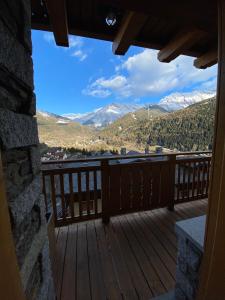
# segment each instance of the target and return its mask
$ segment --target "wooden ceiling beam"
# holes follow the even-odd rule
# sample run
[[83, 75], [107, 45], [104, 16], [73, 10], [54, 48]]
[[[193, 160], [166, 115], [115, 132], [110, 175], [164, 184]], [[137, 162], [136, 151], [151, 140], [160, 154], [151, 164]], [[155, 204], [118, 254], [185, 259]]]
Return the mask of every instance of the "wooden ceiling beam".
[[183, 31], [181, 32], [172, 39], [164, 48], [159, 51], [158, 56], [158, 60], [161, 62], [167, 62], [167, 63], [173, 60], [177, 57], [183, 52], [190, 49], [193, 45], [206, 36], [206, 34], [204, 31], [197, 29], [191, 29], [193, 30], [189, 30]]
[[197, 68], [201, 69], [205, 69], [212, 66], [218, 62], [218, 53], [217, 48], [206, 53], [198, 58], [194, 60], [194, 66]]
[[131, 11], [126, 13], [122, 21], [117, 34], [114, 40], [112, 47], [113, 53], [119, 55], [123, 55], [126, 53], [130, 46], [133, 42], [143, 26], [147, 19], [147, 15], [140, 13], [131, 12]]
[[50, 18], [51, 28], [52, 28], [55, 39], [55, 41], [58, 46], [69, 47], [68, 28], [67, 15], [66, 4], [66, 0], [46, 0], [46, 2], [48, 13]]

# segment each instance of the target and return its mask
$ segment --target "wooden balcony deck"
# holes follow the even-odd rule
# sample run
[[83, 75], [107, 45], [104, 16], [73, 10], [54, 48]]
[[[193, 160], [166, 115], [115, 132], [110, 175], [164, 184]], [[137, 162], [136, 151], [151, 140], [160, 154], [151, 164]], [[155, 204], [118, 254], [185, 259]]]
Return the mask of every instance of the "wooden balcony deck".
[[151, 211], [141, 212], [116, 217], [112, 217], [109, 225], [104, 225], [101, 220], [95, 220], [79, 223], [56, 229], [56, 264], [57, 273], [56, 283], [57, 299], [68, 300], [74, 299], [81, 300], [99, 300], [140, 299], [147, 300], [164, 293], [169, 290], [173, 289], [175, 283], [176, 257], [177, 246], [174, 225], [176, 221], [206, 214], [207, 200], [199, 200], [197, 201], [176, 205], [175, 212], [171, 212], [164, 208]]

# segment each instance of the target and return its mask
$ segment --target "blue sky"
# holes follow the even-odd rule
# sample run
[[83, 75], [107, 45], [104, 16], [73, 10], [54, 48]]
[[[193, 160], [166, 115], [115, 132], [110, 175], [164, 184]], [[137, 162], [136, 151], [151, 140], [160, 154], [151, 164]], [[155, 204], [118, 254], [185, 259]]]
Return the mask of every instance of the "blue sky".
[[43, 110], [59, 114], [70, 113], [84, 113], [113, 102], [120, 103], [136, 103], [141, 104], [158, 102], [162, 98], [175, 92], [182, 93], [196, 91], [208, 91], [215, 90], [216, 84], [216, 77], [217, 65], [205, 70], [199, 70], [193, 67], [193, 58], [181, 56], [169, 64], [161, 63], [157, 61], [157, 51], [135, 47], [131, 47], [125, 56], [117, 56], [113, 55], [110, 42], [96, 40], [78, 37], [70, 37], [70, 48], [56, 47], [52, 33], [38, 31], [32, 31], [33, 45], [34, 73], [35, 86], [35, 90], [37, 98], [37, 108]]

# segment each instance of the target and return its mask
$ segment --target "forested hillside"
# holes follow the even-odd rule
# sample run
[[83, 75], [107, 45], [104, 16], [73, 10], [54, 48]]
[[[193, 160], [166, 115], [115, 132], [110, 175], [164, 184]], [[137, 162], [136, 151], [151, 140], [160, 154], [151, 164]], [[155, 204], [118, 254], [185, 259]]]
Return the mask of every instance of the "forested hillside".
[[207, 150], [212, 148], [213, 132], [215, 108], [215, 97], [190, 106], [189, 107], [175, 112], [149, 118], [149, 117], [140, 118], [137, 122], [130, 123], [126, 121], [126, 116], [118, 120], [110, 126], [101, 132], [101, 138], [105, 140], [108, 143], [119, 146], [125, 143], [133, 144], [141, 147], [147, 144], [152, 145], [159, 145], [168, 148], [183, 151]]

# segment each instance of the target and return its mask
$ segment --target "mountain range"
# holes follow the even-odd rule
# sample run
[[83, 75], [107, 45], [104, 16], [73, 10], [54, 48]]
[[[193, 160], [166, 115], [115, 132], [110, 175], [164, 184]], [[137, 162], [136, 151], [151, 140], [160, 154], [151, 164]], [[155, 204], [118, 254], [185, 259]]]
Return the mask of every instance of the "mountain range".
[[144, 116], [131, 123], [129, 118], [123, 117], [101, 131], [100, 135], [100, 139], [104, 140], [107, 145], [109, 143], [113, 146], [122, 147], [129, 145], [136, 145], [136, 147], [143, 149], [148, 145], [153, 146], [157, 145], [171, 149], [176, 149], [180, 151], [199, 151], [211, 149], [212, 145], [214, 125], [215, 107], [216, 102], [214, 98], [207, 99], [189, 106], [183, 109], [168, 113], [160, 113], [154, 117], [146, 117], [146, 111]]
[[82, 126], [82, 125], [67, 118], [51, 113], [42, 111], [38, 111], [36, 116], [38, 125], [39, 137], [41, 143], [45, 143], [49, 146], [74, 147], [82, 147], [88, 145], [90, 140], [93, 135], [93, 130], [86, 126]]
[[79, 123], [83, 125], [86, 125], [100, 129], [106, 127], [127, 114], [134, 112], [144, 107], [149, 107], [152, 111], [156, 105], [158, 110], [160, 108], [165, 111], [170, 112], [185, 108], [191, 105], [199, 102], [205, 99], [212, 98], [215, 94], [215, 92], [203, 92], [197, 91], [189, 93], [174, 93], [161, 99], [158, 104], [139, 105], [135, 104], [125, 104], [113, 103], [97, 109], [91, 112], [86, 113], [82, 114], [75, 114], [71, 113], [62, 115], [62, 117]]
[[112, 123], [119, 118], [130, 112], [136, 111], [136, 110], [140, 108], [140, 106], [139, 105], [131, 104], [123, 104], [113, 103], [97, 109], [92, 112], [87, 113], [83, 114], [65, 114], [62, 116], [68, 118], [73, 121], [78, 122], [83, 125], [87, 125], [92, 126], [96, 128], [104, 127]]

